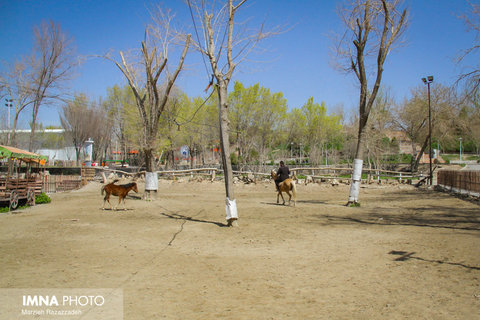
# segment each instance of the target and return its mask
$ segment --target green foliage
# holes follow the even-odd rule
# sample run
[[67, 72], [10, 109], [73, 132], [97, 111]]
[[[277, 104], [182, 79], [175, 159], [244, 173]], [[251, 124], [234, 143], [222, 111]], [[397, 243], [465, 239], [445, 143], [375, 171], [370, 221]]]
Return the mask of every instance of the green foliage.
[[320, 155], [323, 154], [323, 150], [327, 149], [332, 150], [339, 150], [343, 147], [344, 139], [344, 132], [342, 122], [342, 115], [328, 114], [326, 104], [323, 102], [320, 104], [314, 102], [313, 98], [310, 98], [300, 109], [296, 108], [289, 113], [286, 128], [291, 133], [289, 138], [291, 145], [293, 154], [296, 156], [302, 155], [306, 156], [310, 155], [311, 162], [318, 163], [322, 160]]
[[109, 119], [112, 120], [113, 128], [118, 136], [120, 145], [117, 147], [121, 150], [125, 150], [126, 145], [138, 145], [141, 140], [141, 130], [137, 129], [142, 126], [139, 118], [134, 95], [132, 89], [127, 85], [121, 87], [116, 85], [111, 88], [107, 88], [107, 97], [103, 104]]
[[393, 164], [404, 163], [408, 164], [411, 163], [412, 159], [413, 156], [410, 154], [389, 154], [384, 157], [383, 160], [384, 163]]
[[472, 155], [470, 155], [466, 157], [466, 160], [471, 161], [475, 161], [479, 162], [480, 161], [480, 157], [478, 156]]
[[36, 195], [35, 199], [35, 203], [38, 204], [42, 204], [49, 203], [51, 202], [51, 198], [46, 194], [42, 192], [41, 194], [37, 195]]
[[[8, 206], [6, 207], [0, 207], [0, 213], [6, 213], [10, 212], [10, 208]], [[20, 210], [29, 208], [31, 206], [24, 204], [26, 205], [20, 206], [19, 205], [16, 209], [16, 210]]]
[[238, 165], [239, 161], [238, 156], [236, 153], [231, 153], [230, 158], [231, 160], [231, 164], [234, 165]]
[[[40, 193], [42, 194], [36, 195], [35, 199], [35, 203], [38, 204], [42, 204], [49, 203], [51, 202], [51, 198], [47, 195], [44, 193]], [[6, 213], [10, 211], [9, 207], [8, 206], [6, 207], [0, 207], [0, 213]], [[26, 205], [18, 206], [16, 210], [26, 209], [30, 207], [28, 204], [24, 204]]]
[[229, 96], [231, 129], [232, 133], [231, 137], [233, 143], [237, 145], [241, 161], [245, 163], [256, 161], [265, 161], [269, 150], [281, 142], [280, 140], [283, 133], [282, 126], [286, 118], [287, 104], [286, 100], [281, 92], [277, 93], [271, 93], [269, 89], [256, 84], [246, 88], [241, 82], [236, 82], [234, 86], [234, 90]]

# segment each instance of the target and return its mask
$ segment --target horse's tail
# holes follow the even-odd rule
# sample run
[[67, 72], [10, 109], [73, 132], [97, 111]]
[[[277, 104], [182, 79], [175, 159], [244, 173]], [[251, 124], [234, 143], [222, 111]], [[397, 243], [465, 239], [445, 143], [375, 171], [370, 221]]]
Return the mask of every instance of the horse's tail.
[[291, 188], [293, 196], [294, 204], [295, 207], [297, 194], [296, 188], [296, 184], [295, 181], [292, 180], [291, 183]]
[[106, 185], [102, 186], [101, 191], [101, 195], [103, 195], [105, 190], [105, 186]]

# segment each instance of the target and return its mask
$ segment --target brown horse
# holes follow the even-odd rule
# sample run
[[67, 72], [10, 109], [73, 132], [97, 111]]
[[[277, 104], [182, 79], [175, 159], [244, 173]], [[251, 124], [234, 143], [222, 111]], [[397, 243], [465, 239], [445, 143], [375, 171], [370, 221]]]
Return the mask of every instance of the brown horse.
[[[279, 203], [279, 196], [281, 196], [283, 201], [283, 205], [285, 205], [285, 200], [283, 196], [282, 192], [286, 192], [289, 196], [289, 206], [293, 195], [293, 197], [294, 207], [296, 204], [296, 187], [295, 182], [291, 179], [290, 178], [285, 180], [278, 185], [277, 203]], [[272, 170], [271, 175], [274, 181], [276, 180], [277, 176], [276, 170]], [[291, 190], [292, 194], [289, 194]]]
[[110, 199], [110, 195], [118, 196], [119, 200], [117, 205], [118, 206], [114, 208], [115, 211], [120, 204], [123, 199], [124, 209], [125, 210], [127, 210], [125, 204], [125, 197], [127, 196], [128, 192], [132, 190], [138, 193], [137, 185], [135, 182], [123, 185], [115, 185], [114, 183], [119, 180], [115, 180], [115, 181], [102, 187], [101, 192], [102, 196], [105, 193], [103, 208], [101, 209], [105, 210], [105, 204], [107, 200], [110, 205], [111, 209], [113, 209], [111, 204], [109, 200]]

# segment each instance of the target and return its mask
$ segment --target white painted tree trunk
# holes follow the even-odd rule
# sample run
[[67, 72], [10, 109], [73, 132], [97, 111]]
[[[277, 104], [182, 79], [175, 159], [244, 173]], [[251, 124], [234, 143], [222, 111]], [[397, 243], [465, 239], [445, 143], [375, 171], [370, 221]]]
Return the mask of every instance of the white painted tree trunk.
[[226, 195], [226, 219], [229, 226], [235, 226], [237, 222], [238, 218], [237, 208], [234, 194], [233, 183], [233, 173], [230, 156], [229, 128], [227, 94], [227, 86], [223, 80], [218, 84], [219, 108], [220, 138], [222, 162], [223, 167]]
[[348, 200], [348, 204], [354, 203], [358, 203], [359, 193], [361, 181], [362, 172], [363, 160], [361, 159], [355, 159], [354, 161], [354, 165], [352, 177], [352, 181], [350, 189], [350, 192]]

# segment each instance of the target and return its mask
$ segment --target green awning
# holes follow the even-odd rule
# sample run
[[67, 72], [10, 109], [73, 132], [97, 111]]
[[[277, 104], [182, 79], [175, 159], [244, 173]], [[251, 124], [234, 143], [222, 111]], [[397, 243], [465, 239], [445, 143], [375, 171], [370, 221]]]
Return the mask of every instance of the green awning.
[[0, 159], [8, 158], [17, 159], [21, 160], [25, 162], [34, 162], [39, 163], [43, 165], [48, 159], [48, 157], [13, 147], [0, 145]]

